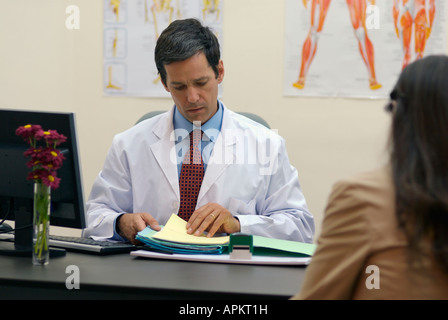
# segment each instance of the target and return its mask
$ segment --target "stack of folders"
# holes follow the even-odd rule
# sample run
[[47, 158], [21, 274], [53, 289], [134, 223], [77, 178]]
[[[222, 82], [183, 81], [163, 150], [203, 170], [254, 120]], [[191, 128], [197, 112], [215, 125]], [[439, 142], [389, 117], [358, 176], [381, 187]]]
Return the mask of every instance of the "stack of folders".
[[[173, 213], [165, 226], [163, 226], [161, 231], [154, 231], [148, 227], [137, 234], [137, 239], [143, 243], [149, 249], [163, 253], [178, 254], [216, 255], [228, 253], [229, 240], [229, 236], [222, 236], [206, 237], [206, 235], [198, 236], [187, 234], [186, 229], [186, 222]], [[285, 240], [275, 239], [258, 236], [253, 236], [254, 255], [263, 256], [290, 257], [311, 257], [315, 250], [315, 245], [311, 244]]]
[[136, 238], [147, 246], [155, 251], [166, 253], [191, 254], [219, 254], [223, 253], [227, 250], [227, 246], [229, 242], [229, 236], [214, 237], [208, 238], [205, 234], [201, 236], [195, 236], [186, 233], [186, 223], [184, 220], [173, 214], [165, 226], [162, 226], [162, 230], [158, 232], [153, 230], [148, 227], [138, 233]]

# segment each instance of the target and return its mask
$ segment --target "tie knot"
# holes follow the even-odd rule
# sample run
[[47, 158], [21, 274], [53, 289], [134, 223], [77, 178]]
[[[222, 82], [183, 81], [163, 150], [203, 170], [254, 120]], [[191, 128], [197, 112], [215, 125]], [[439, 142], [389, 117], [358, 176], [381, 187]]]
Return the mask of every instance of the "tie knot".
[[201, 141], [203, 132], [201, 129], [195, 129], [190, 132], [190, 145], [195, 145], [195, 146], [199, 144], [199, 141]]

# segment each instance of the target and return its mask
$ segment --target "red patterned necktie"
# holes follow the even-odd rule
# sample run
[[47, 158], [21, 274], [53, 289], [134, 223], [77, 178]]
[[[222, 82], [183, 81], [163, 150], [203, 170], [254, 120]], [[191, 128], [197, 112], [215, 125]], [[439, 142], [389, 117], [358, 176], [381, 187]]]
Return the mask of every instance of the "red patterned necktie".
[[188, 153], [187, 151], [182, 164], [179, 183], [180, 193], [180, 207], [178, 216], [187, 221], [188, 221], [196, 206], [198, 194], [201, 186], [204, 174], [204, 167], [201, 154], [201, 150], [198, 148], [202, 137], [202, 131], [199, 129], [195, 129], [190, 134], [190, 149]]

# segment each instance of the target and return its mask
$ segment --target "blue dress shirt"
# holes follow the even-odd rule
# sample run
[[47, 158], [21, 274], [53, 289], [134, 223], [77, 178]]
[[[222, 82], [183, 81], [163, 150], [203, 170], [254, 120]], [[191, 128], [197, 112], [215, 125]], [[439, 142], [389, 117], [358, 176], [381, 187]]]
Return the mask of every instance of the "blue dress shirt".
[[[189, 121], [180, 113], [176, 107], [174, 111], [173, 119], [175, 140], [177, 160], [178, 172], [179, 178], [180, 176], [182, 162], [186, 153], [190, 147], [190, 140], [189, 135], [191, 131], [197, 127]], [[201, 152], [204, 164], [204, 171], [206, 170], [208, 161], [211, 155], [215, 142], [219, 135], [221, 129], [223, 114], [223, 108], [220, 101], [218, 101], [218, 110], [207, 122], [200, 127], [203, 133], [201, 144]]]

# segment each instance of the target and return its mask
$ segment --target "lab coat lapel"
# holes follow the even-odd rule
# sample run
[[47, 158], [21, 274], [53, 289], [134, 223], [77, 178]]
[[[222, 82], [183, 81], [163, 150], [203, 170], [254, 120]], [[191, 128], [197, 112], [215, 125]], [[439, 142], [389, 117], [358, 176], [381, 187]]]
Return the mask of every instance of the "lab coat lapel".
[[203, 198], [215, 182], [224, 172], [229, 165], [235, 162], [235, 146], [239, 139], [235, 126], [230, 114], [232, 112], [227, 109], [224, 109], [222, 128], [214, 146], [204, 177], [198, 197], [197, 203], [200, 203], [202, 198]]
[[159, 141], [151, 145], [151, 150], [170, 185], [174, 193], [180, 198], [176, 160], [174, 132], [173, 121], [172, 122], [174, 108], [172, 108], [164, 117], [154, 125], [153, 132], [159, 139]]

